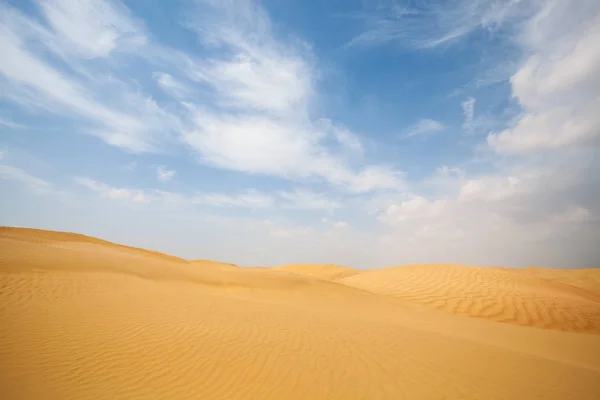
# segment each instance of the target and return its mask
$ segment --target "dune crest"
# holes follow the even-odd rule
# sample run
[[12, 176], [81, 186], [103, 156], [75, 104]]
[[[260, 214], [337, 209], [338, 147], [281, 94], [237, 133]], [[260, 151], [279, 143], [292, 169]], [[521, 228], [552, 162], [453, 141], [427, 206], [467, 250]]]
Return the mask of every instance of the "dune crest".
[[[316, 399], [520, 399], [527, 398], [596, 400], [600, 391], [600, 335], [594, 334], [594, 290], [566, 283], [566, 273], [555, 280], [529, 273], [460, 266], [413, 266], [372, 271], [356, 271], [337, 266], [301, 265], [272, 268], [248, 268], [202, 260], [191, 261], [73, 234], [0, 227], [0, 391], [3, 399]], [[502, 324], [484, 305], [498, 297], [496, 309], [509, 323]], [[544, 310], [550, 298], [561, 311]], [[545, 320], [547, 330], [530, 328]], [[540, 319], [521, 317], [525, 315], [540, 315]]]
[[274, 269], [301, 275], [314, 277], [329, 280], [337, 280], [360, 273], [360, 271], [345, 267], [332, 264], [288, 264], [281, 266], [271, 268]]

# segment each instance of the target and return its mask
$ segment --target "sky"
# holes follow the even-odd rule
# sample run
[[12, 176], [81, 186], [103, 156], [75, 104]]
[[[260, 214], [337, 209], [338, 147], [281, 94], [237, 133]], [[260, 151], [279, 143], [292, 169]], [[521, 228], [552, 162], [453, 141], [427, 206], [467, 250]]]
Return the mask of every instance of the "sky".
[[600, 3], [596, 0], [371, 0], [199, 0], [195, 1], [127, 0], [0, 0], [0, 225], [72, 231], [192, 259], [209, 259], [253, 267], [295, 263], [331, 263], [366, 269], [414, 263], [444, 263], [571, 268], [600, 267]]

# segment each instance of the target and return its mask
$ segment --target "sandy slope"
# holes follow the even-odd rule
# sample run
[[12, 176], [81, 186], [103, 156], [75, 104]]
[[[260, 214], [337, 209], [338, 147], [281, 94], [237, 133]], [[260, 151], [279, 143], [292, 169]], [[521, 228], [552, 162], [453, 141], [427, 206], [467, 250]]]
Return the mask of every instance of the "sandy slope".
[[328, 280], [333, 280], [345, 278], [359, 273], [360, 271], [345, 267], [332, 264], [289, 264], [272, 268], [274, 269], [306, 276], [310, 276]]
[[[192, 262], [82, 237], [41, 231], [0, 228], [0, 391], [3, 399], [440, 399], [598, 399], [600, 394], [600, 335], [537, 329], [440, 312], [409, 301], [342, 284], [348, 279], [379, 293], [386, 286], [366, 272], [343, 278], [339, 282], [272, 269], [251, 269], [206, 262]], [[519, 284], [517, 293], [533, 292], [559, 299], [577, 299], [579, 287], [572, 293], [552, 286], [561, 282], [538, 280], [538, 286], [531, 282]], [[401, 276], [395, 269], [389, 269], [388, 279]], [[422, 268], [439, 290], [435, 275]], [[481, 279], [475, 271], [461, 279]], [[506, 309], [518, 309], [518, 303], [505, 303]], [[515, 293], [502, 288], [497, 296]]]
[[538, 267], [530, 267], [526, 268], [508, 270], [510, 271], [523, 274], [537, 276], [546, 279], [567, 284], [585, 289], [591, 292], [600, 293], [600, 269], [598, 268], [593, 269], [591, 268], [571, 270], [542, 268]]
[[[581, 272], [564, 270], [544, 273], [498, 268], [485, 268], [456, 265], [414, 265], [369, 271], [340, 280], [344, 284], [376, 293], [388, 295], [456, 314], [521, 325], [560, 330], [600, 334], [600, 291], [595, 291], [591, 285], [584, 285], [580, 278]], [[600, 276], [600, 269], [591, 271], [585, 270], [586, 275]], [[571, 272], [573, 276], [571, 284], [567, 278]], [[579, 282], [580, 286], [573, 285], [572, 282]]]

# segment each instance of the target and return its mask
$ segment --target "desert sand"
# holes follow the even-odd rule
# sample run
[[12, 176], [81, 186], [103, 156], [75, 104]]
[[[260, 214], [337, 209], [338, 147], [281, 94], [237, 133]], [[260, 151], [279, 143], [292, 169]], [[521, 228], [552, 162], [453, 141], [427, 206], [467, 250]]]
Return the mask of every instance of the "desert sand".
[[190, 261], [150, 251], [123, 246], [76, 234], [16, 228], [0, 228], [0, 399], [260, 399], [600, 399], [600, 269], [572, 270], [486, 268], [455, 265], [415, 265], [363, 271], [332, 265], [289, 265], [271, 268], [248, 268], [204, 260]]

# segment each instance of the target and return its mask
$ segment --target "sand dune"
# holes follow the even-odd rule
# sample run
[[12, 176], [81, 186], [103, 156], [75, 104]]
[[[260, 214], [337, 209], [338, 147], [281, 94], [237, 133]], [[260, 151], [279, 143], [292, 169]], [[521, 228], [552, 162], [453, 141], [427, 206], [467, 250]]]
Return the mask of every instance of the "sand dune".
[[289, 264], [272, 268], [274, 269], [306, 276], [310, 276], [328, 280], [333, 280], [340, 279], [357, 274], [359, 271], [346, 267], [330, 264]]
[[[0, 227], [0, 238], [37, 243], [43, 244], [47, 246], [58, 245], [62, 248], [73, 247], [81, 250], [86, 248], [95, 249], [102, 249], [103, 253], [111, 250], [118, 251], [121, 256], [125, 254], [177, 262], [189, 263], [188, 261], [181, 258], [150, 250], [143, 249], [122, 245], [88, 236], [75, 233], [51, 231], [38, 229], [24, 228]], [[89, 245], [100, 245], [103, 247], [91, 246]]]
[[536, 276], [546, 279], [582, 288], [594, 293], [600, 294], [600, 268], [591, 268], [571, 270], [559, 269], [553, 269], [537, 267], [529, 267], [527, 268], [507, 270], [517, 273]]
[[[587, 309], [593, 322], [595, 294], [591, 290], [538, 276], [466, 267], [413, 267], [363, 272], [335, 280], [333, 270], [344, 273], [339, 267], [245, 268], [205, 261], [189, 261], [75, 235], [33, 230], [2, 228], [0, 232], [0, 391], [3, 399], [432, 399], [598, 399], [600, 394], [600, 335], [559, 331], [572, 330]], [[561, 312], [548, 311], [546, 330], [497, 322], [493, 314], [481, 319], [467, 317], [470, 303], [481, 304], [480, 296], [497, 297], [505, 315], [525, 325], [536, 325], [519, 318], [522, 307], [526, 315], [547, 314], [526, 307], [553, 299]], [[464, 304], [453, 300], [464, 287], [472, 288], [462, 294], [471, 300]], [[592, 322], [581, 323], [580, 330], [594, 331]], [[442, 312], [421, 305], [428, 304], [449, 312]], [[450, 306], [439, 306], [447, 295]]]
[[[454, 265], [415, 265], [369, 271], [339, 280], [344, 284], [376, 293], [392, 296], [452, 313], [520, 325], [568, 331], [593, 333], [600, 334], [600, 292], [590, 289], [594, 286], [583, 284], [578, 271], [567, 271], [540, 273], [499, 268], [484, 268]], [[580, 287], [566, 283], [570, 272], [574, 272], [573, 282], [580, 282]], [[586, 271], [586, 276], [593, 275], [600, 276], [600, 270]]]

